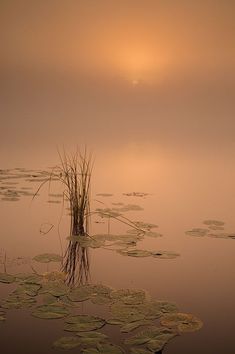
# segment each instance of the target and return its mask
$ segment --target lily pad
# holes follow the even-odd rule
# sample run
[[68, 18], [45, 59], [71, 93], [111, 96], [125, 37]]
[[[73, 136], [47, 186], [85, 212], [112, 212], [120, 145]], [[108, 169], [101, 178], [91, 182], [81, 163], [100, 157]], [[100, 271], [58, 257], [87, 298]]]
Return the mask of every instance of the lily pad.
[[51, 253], [44, 253], [46, 254], [41, 254], [34, 257], [33, 260], [34, 260], [41, 263], [57, 262], [61, 262], [62, 261], [62, 257], [60, 255]]
[[58, 297], [63, 296], [67, 294], [68, 294], [69, 290], [68, 286], [65, 285], [64, 282], [60, 281], [51, 281], [44, 283], [42, 288], [40, 292], [43, 293], [48, 293], [52, 295]]
[[141, 229], [150, 230], [153, 228], [158, 228], [158, 225], [149, 223], [146, 223], [141, 221], [137, 221], [133, 223], [135, 224], [135, 226]]
[[8, 283], [9, 284], [15, 282], [16, 278], [15, 280], [15, 277], [9, 274], [5, 273], [0, 273], [0, 282], [4, 283]]
[[206, 236], [209, 231], [208, 229], [200, 228], [194, 228], [190, 230], [185, 232], [186, 235], [200, 237]]
[[128, 333], [142, 326], [148, 326], [154, 324], [149, 320], [141, 320], [137, 321], [129, 323], [124, 323], [121, 327], [120, 331], [124, 333]]
[[92, 289], [90, 286], [84, 285], [82, 286], [80, 286], [72, 290], [68, 295], [69, 300], [76, 302], [80, 302], [85, 301], [91, 298], [92, 293]]
[[53, 347], [55, 348], [68, 350], [71, 349], [75, 348], [81, 344], [81, 342], [79, 338], [75, 336], [69, 336], [65, 337], [62, 337], [58, 339], [58, 340], [53, 343]]
[[120, 347], [116, 345], [109, 343], [105, 343], [101, 344], [98, 344], [97, 347], [99, 351], [99, 353], [106, 354], [121, 354], [125, 353], [123, 349]]
[[17, 294], [15, 293], [10, 293], [7, 298], [3, 299], [2, 304], [1, 302], [1, 307], [7, 309], [17, 309], [28, 308], [34, 305], [36, 302], [35, 298], [31, 297], [24, 293]]
[[89, 315], [75, 315], [77, 316], [72, 316], [66, 319], [66, 323], [64, 329], [64, 330], [68, 331], [77, 332], [87, 332], [95, 330], [103, 327], [106, 323], [104, 319], [97, 317]]
[[80, 337], [81, 344], [88, 345], [95, 345], [98, 343], [106, 341], [108, 338], [108, 336], [103, 333], [99, 332], [81, 332], [76, 335]]
[[37, 296], [39, 290], [41, 286], [37, 284], [31, 283], [23, 283], [13, 292], [16, 294], [25, 294], [32, 297], [35, 296]]
[[207, 237], [218, 238], [231, 239], [235, 239], [235, 233], [217, 233], [215, 234], [211, 233], [207, 235], [209, 236]]
[[222, 226], [226, 223], [225, 222], [216, 220], [206, 220], [202, 222], [206, 225]]
[[44, 278], [40, 275], [36, 274], [20, 273], [15, 275], [16, 280], [20, 280], [22, 284], [23, 283], [34, 284], [40, 285], [43, 279]]
[[120, 320], [118, 321], [129, 323], [145, 319], [145, 314], [141, 312], [140, 308], [139, 310], [139, 305], [137, 306], [127, 305], [120, 301], [111, 305], [110, 309], [112, 316], [112, 318], [108, 320], [110, 321], [115, 321]]
[[153, 352], [148, 350], [149, 349], [141, 348], [131, 348], [131, 354], [153, 354]]
[[67, 316], [68, 316], [69, 312], [65, 307], [57, 305], [40, 305], [42, 306], [38, 306], [32, 313], [33, 316], [38, 318], [45, 319], [56, 319], [63, 318]]
[[146, 295], [145, 291], [141, 290], [124, 289], [120, 289], [118, 290], [112, 291], [110, 295], [112, 299], [116, 300], [121, 301], [125, 304], [130, 305], [137, 305], [143, 303], [146, 297]]
[[152, 255], [150, 251], [137, 249], [130, 250], [126, 249], [122, 249], [124, 250], [117, 250], [117, 254], [118, 253], [125, 256], [136, 257], [147, 257]]
[[147, 344], [147, 348], [151, 350], [149, 351], [156, 352], [162, 349], [168, 341], [177, 335], [178, 334], [174, 331], [167, 328], [161, 327], [150, 327], [125, 340], [124, 343], [128, 345], [140, 345], [148, 343]]
[[99, 354], [101, 353], [97, 350], [99, 349], [91, 348], [84, 348], [86, 349], [82, 349], [82, 354]]
[[156, 238], [164, 236], [160, 233], [155, 232], [151, 231], [149, 231], [144, 234], [148, 237]]
[[191, 314], [181, 313], [170, 313], [172, 314], [167, 314], [162, 317], [160, 321], [161, 325], [166, 327], [168, 328], [172, 328], [177, 330], [180, 332], [193, 332], [199, 330], [203, 325], [202, 321], [196, 317]]
[[154, 258], [167, 259], [171, 259], [176, 258], [181, 255], [179, 254], [174, 252], [168, 251], [154, 251], [153, 250], [152, 255]]

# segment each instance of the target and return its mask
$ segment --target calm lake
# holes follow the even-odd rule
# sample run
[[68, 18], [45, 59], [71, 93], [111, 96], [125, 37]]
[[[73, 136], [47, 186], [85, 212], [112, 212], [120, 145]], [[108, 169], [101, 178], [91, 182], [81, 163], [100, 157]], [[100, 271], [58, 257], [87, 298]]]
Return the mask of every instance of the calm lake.
[[[234, 255], [235, 221], [234, 215], [235, 195], [235, 166], [231, 159], [224, 156], [201, 155], [192, 158], [182, 154], [165, 156], [155, 149], [146, 154], [131, 147], [126, 153], [118, 150], [104, 154], [96, 154], [91, 186], [91, 211], [99, 209], [117, 213], [115, 218], [95, 212], [91, 217], [89, 233], [97, 239], [102, 235], [112, 235], [110, 239], [100, 246], [86, 246], [89, 277], [88, 283], [104, 285], [112, 289], [111, 296], [119, 289], [143, 290], [149, 299], [177, 304], [177, 312], [191, 314], [204, 323], [202, 327], [196, 331], [184, 332], [169, 341], [162, 350], [163, 354], [207, 354], [232, 353], [234, 344], [235, 294], [235, 259]], [[68, 244], [70, 219], [67, 201], [63, 201], [63, 187], [57, 180], [43, 186], [36, 197], [32, 199], [44, 179], [48, 176], [42, 171], [50, 171], [49, 165], [37, 167], [34, 161], [32, 165], [12, 166], [7, 170], [5, 166], [1, 166], [0, 176], [1, 240], [1, 272], [13, 275], [23, 273], [44, 275], [61, 270], [58, 262], [41, 263], [33, 259], [35, 256], [48, 253], [61, 255], [61, 247], [65, 253]], [[52, 347], [53, 343], [61, 337], [75, 335], [75, 333], [64, 331], [64, 323], [67, 317], [56, 319], [42, 319], [31, 315], [35, 307], [45, 302], [45, 293], [40, 295], [40, 284], [31, 298], [37, 298], [37, 302], [26, 308], [0, 308], [6, 319], [0, 322], [1, 331], [0, 340], [1, 349], [4, 354], [23, 353], [48, 354], [65, 352], [82, 353], [81, 345], [69, 350]], [[124, 333], [120, 331], [120, 326], [107, 323], [96, 331], [106, 334], [109, 342], [121, 347], [127, 353], [154, 353], [144, 346], [123, 344], [126, 339], [144, 330], [147, 325]], [[108, 313], [113, 301], [101, 303], [88, 296], [87, 301], [75, 301], [65, 308], [73, 314], [91, 315], [106, 319], [110, 317]], [[24, 281], [22, 277], [11, 283], [0, 283], [0, 297], [1, 305], [6, 304], [5, 299]], [[145, 233], [139, 237], [137, 244], [125, 244], [122, 239], [117, 243], [119, 235], [129, 235], [129, 243], [138, 235], [131, 222], [136, 222]], [[132, 249], [150, 252], [144, 256], [129, 254], [125, 252]], [[107, 353], [100, 346], [100, 351], [88, 350], [83, 353]], [[134, 301], [130, 291], [129, 297], [130, 305]], [[142, 303], [137, 301], [137, 308]]]

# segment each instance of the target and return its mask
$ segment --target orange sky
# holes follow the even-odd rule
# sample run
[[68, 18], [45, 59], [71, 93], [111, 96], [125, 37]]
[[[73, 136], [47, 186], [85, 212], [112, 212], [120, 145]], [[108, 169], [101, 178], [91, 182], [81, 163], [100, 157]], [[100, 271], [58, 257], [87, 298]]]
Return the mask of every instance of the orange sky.
[[0, 83], [1, 103], [1, 151], [27, 151], [28, 144], [33, 144], [39, 149], [45, 148], [51, 149], [69, 141], [74, 144], [77, 140], [95, 145], [115, 143], [122, 144], [143, 141], [157, 142], [162, 149], [180, 146], [185, 150], [211, 145], [212, 149], [218, 147], [218, 142], [229, 150], [234, 149], [234, 133], [235, 129], [234, 110], [234, 93], [235, 27], [234, 22], [235, 2], [230, 0], [79, 0], [0, 0], [0, 63], [1, 79]]

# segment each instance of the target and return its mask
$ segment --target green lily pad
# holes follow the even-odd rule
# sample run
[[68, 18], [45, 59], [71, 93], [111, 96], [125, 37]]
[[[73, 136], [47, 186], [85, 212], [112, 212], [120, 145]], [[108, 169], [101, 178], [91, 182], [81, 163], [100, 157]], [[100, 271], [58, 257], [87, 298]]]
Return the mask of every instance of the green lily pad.
[[218, 238], [231, 239], [235, 239], [235, 233], [217, 233], [215, 234], [211, 233], [207, 235], [209, 236], [207, 237]]
[[23, 283], [13, 292], [16, 294], [25, 294], [29, 296], [37, 296], [38, 292], [41, 287], [40, 285], [32, 283]]
[[82, 302], [87, 300], [91, 298], [92, 293], [92, 289], [90, 286], [84, 285], [85, 286], [80, 286], [74, 289], [67, 295], [69, 299], [70, 300], [76, 302]]
[[75, 315], [77, 316], [72, 316], [66, 319], [66, 323], [64, 329], [64, 330], [68, 331], [77, 332], [87, 332], [95, 330], [101, 328], [105, 325], [106, 321], [98, 317], [87, 315]]
[[147, 257], [152, 255], [150, 251], [137, 249], [130, 250], [126, 249], [122, 249], [124, 250], [117, 250], [117, 254], [118, 253], [125, 256], [136, 257]]
[[82, 236], [68, 236], [70, 237], [66, 238], [74, 243], [78, 243], [81, 247], [85, 247], [98, 248], [103, 246], [104, 245], [104, 241], [91, 238], [92, 237]]
[[202, 321], [196, 317], [191, 314], [181, 313], [171, 313], [163, 316], [160, 320], [161, 325], [170, 328], [176, 329], [180, 332], [193, 332], [199, 330], [203, 325]]
[[146, 223], [141, 221], [137, 221], [133, 223], [135, 224], [135, 226], [141, 229], [150, 230], [153, 228], [158, 228], [158, 225], [150, 223]]
[[106, 341], [108, 338], [108, 336], [100, 332], [81, 332], [76, 335], [80, 337], [81, 344], [88, 345], [95, 345], [98, 343]]
[[147, 344], [148, 349], [155, 352], [161, 350], [168, 341], [177, 335], [178, 334], [174, 331], [167, 328], [161, 327], [150, 327], [146, 329], [125, 340], [124, 343], [128, 345], [138, 345]]
[[160, 233], [155, 232], [151, 231], [149, 231], [145, 233], [146, 236], [154, 238], [162, 237], [163, 235]]
[[34, 257], [33, 260], [34, 260], [41, 263], [57, 262], [61, 262], [62, 261], [62, 257], [60, 255], [51, 253], [44, 253], [46, 254], [41, 254]]
[[99, 350], [94, 348], [84, 348], [86, 349], [82, 349], [82, 354], [100, 354]]
[[185, 234], [191, 236], [202, 237], [206, 236], [209, 231], [208, 229], [200, 228], [194, 228], [190, 230], [185, 232]]
[[18, 280], [24, 283], [32, 284], [36, 284], [40, 285], [43, 279], [44, 278], [40, 275], [36, 274], [20, 273], [15, 275], [16, 280]]
[[58, 298], [50, 294], [45, 294], [42, 299], [43, 304], [46, 305], [56, 305], [58, 301]]
[[105, 344], [107, 343], [101, 343], [103, 344], [98, 344], [97, 347], [99, 351], [99, 353], [106, 354], [121, 354], [125, 353], [123, 349], [120, 347], [116, 345], [109, 343]]
[[63, 318], [67, 316], [68, 316], [69, 312], [65, 307], [57, 305], [40, 305], [42, 306], [38, 306], [32, 313], [33, 316], [38, 318], [45, 319], [56, 319]]
[[223, 230], [224, 230], [224, 227], [222, 226], [210, 225], [208, 228], [211, 230], [217, 231], [218, 229], [218, 231]]
[[125, 304], [130, 305], [137, 305], [143, 303], [146, 297], [146, 295], [145, 291], [141, 290], [124, 289], [120, 289], [118, 290], [112, 291], [110, 295], [112, 299], [121, 301]]
[[140, 305], [137, 306], [127, 305], [120, 301], [111, 305], [110, 310], [113, 318], [109, 319], [109, 323], [112, 321], [120, 320], [118, 321], [129, 323], [145, 319], [145, 314], [140, 311], [139, 307]]
[[112, 208], [112, 210], [119, 212], [135, 211], [140, 211], [144, 210], [143, 208], [138, 205], [132, 204], [127, 204], [129, 205], [125, 205], [119, 208]]
[[9, 294], [7, 298], [3, 299], [2, 304], [1, 302], [1, 307], [7, 309], [18, 309], [27, 308], [33, 306], [36, 302], [35, 298], [29, 296], [25, 293], [20, 293], [18, 294], [14, 292], [10, 294]]
[[40, 292], [41, 293], [48, 293], [54, 296], [58, 297], [63, 296], [67, 294], [68, 294], [69, 290], [68, 286], [61, 281], [51, 281], [44, 283], [42, 288]]
[[222, 226], [226, 223], [225, 222], [216, 220], [206, 220], [202, 222], [206, 225]]
[[0, 273], [0, 282], [4, 283], [8, 283], [9, 284], [15, 282], [16, 278], [15, 280], [15, 277], [9, 274], [5, 273]]
[[174, 252], [168, 251], [154, 251], [153, 250], [152, 255], [154, 258], [167, 259], [172, 259], [176, 258], [181, 255], [179, 254]]
[[148, 326], [154, 324], [149, 320], [141, 320], [133, 322], [129, 323], [126, 323], [122, 324], [120, 331], [124, 333], [128, 333], [142, 326]]
[[78, 337], [74, 336], [69, 336], [65, 337], [62, 337], [58, 339], [58, 340], [53, 343], [53, 347], [55, 348], [68, 350], [71, 349], [78, 347], [81, 343], [80, 339]]
[[131, 348], [131, 354], [153, 354], [153, 352], [148, 350], [149, 349], [141, 348]]

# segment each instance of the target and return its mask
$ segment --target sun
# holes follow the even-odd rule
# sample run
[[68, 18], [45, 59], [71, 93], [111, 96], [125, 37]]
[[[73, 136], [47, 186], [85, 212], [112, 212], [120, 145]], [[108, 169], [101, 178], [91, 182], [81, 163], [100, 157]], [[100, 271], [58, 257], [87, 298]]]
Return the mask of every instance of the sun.
[[139, 85], [140, 84], [140, 80], [136, 79], [133, 79], [132, 82], [133, 87], [135, 87]]

